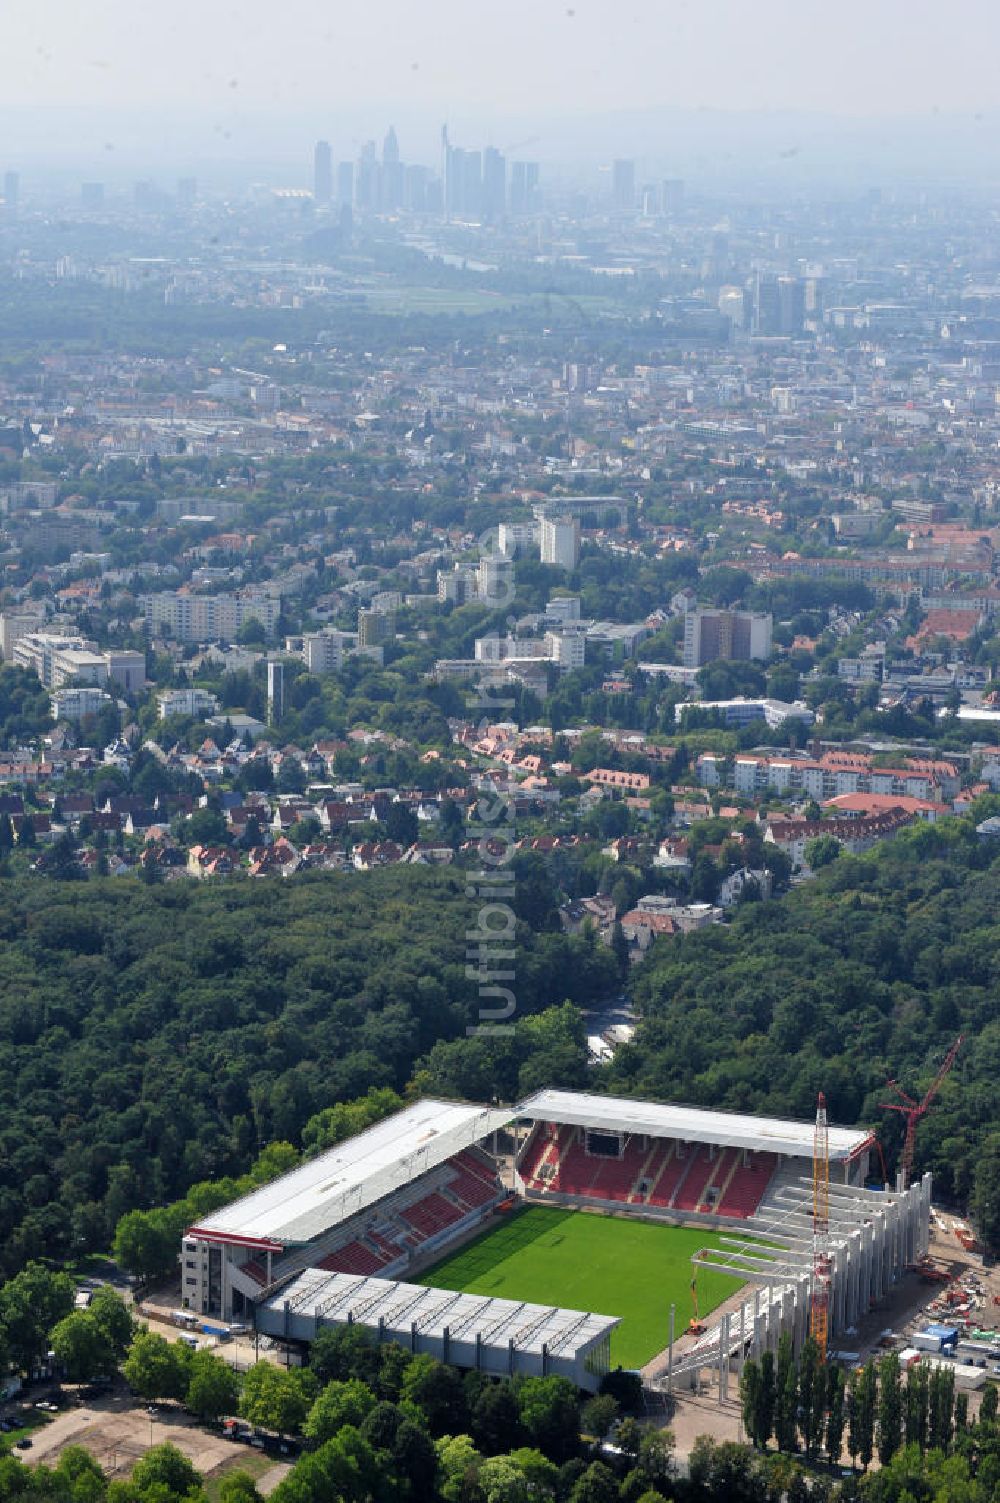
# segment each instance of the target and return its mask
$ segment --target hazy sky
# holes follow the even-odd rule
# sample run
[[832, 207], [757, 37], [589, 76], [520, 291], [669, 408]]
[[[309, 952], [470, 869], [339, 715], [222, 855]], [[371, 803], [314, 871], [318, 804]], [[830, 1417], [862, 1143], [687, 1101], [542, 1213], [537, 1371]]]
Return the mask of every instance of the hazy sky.
[[992, 110], [1000, 102], [997, 63], [1000, 10], [995, 0], [841, 0], [568, 0], [238, 0], [1, 0], [0, 61], [3, 105], [178, 108], [225, 116], [378, 106], [408, 114], [525, 118], [637, 108], [805, 109], [854, 116]]

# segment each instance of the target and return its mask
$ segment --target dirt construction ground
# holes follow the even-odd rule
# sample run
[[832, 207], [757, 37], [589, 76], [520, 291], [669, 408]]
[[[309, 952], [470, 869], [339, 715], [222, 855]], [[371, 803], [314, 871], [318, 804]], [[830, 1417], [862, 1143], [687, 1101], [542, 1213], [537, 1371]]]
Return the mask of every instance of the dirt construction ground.
[[[116, 1395], [62, 1412], [49, 1424], [33, 1432], [31, 1451], [17, 1453], [30, 1465], [42, 1462], [52, 1465], [67, 1446], [82, 1445], [96, 1458], [107, 1476], [125, 1476], [150, 1447], [170, 1441], [208, 1478], [221, 1469], [230, 1470], [249, 1454], [247, 1448], [201, 1428], [193, 1419], [167, 1406], [158, 1406], [154, 1417], [139, 1402]], [[288, 1463], [274, 1462], [260, 1478], [257, 1484], [266, 1495], [289, 1470]]]

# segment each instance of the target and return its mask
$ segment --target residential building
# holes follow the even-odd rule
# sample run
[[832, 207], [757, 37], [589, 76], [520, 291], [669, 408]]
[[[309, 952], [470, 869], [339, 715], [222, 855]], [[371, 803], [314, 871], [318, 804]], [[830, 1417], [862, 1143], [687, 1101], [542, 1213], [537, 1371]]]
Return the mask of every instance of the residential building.
[[140, 603], [144, 613], [148, 632], [154, 636], [168, 636], [182, 643], [220, 641], [231, 641], [251, 621], [258, 621], [268, 637], [273, 636], [281, 611], [280, 597], [260, 593], [239, 595], [198, 595], [180, 591], [168, 591], [140, 598]]
[[570, 571], [575, 570], [579, 562], [580, 542], [580, 523], [577, 517], [561, 516], [542, 518], [540, 532], [541, 562]]
[[697, 668], [718, 660], [767, 660], [772, 652], [772, 615], [726, 610], [695, 610], [686, 613], [684, 619], [684, 667]]
[[197, 688], [188, 688], [163, 691], [156, 696], [158, 707], [159, 719], [164, 720], [180, 716], [200, 718], [216, 713], [219, 709], [219, 702], [215, 695]]
[[92, 685], [57, 689], [51, 697], [51, 713], [54, 721], [68, 720], [78, 721], [97, 714], [102, 710], [113, 705], [113, 698], [103, 690]]

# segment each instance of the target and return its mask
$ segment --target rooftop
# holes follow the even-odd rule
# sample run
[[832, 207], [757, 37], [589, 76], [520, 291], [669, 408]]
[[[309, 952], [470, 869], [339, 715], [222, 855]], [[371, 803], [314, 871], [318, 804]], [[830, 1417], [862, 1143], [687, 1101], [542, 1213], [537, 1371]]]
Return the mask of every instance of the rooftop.
[[[812, 1159], [814, 1123], [746, 1115], [646, 1101], [545, 1089], [521, 1103], [517, 1110], [520, 1117], [603, 1130], [643, 1133], [652, 1136], [771, 1152]], [[872, 1138], [867, 1130], [829, 1127], [830, 1159], [841, 1162], [855, 1157]]]
[[263, 1309], [283, 1318], [286, 1306], [296, 1315], [332, 1323], [357, 1322], [389, 1331], [418, 1329], [422, 1338], [442, 1337], [446, 1329], [454, 1340], [491, 1347], [514, 1345], [518, 1351], [562, 1357], [582, 1356], [606, 1337], [621, 1321], [599, 1314], [440, 1289], [371, 1277], [306, 1269], [265, 1303]]
[[306, 1243], [509, 1122], [511, 1112], [473, 1104], [424, 1099], [371, 1127], [246, 1196], [202, 1218], [190, 1233], [216, 1240], [281, 1247]]

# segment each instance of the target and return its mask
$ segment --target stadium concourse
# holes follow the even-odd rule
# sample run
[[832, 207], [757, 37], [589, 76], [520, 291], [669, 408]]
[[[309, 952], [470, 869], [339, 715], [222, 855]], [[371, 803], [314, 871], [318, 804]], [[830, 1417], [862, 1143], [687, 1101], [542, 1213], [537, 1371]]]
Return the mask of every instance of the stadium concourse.
[[[813, 1124], [549, 1089], [511, 1107], [423, 1099], [205, 1218], [184, 1233], [181, 1253], [182, 1305], [196, 1316], [227, 1320], [253, 1317], [255, 1329], [287, 1340], [308, 1342], [321, 1323], [360, 1322], [378, 1334], [486, 1371], [565, 1372], [585, 1387], [596, 1387], [607, 1365], [614, 1312], [568, 1310], [441, 1290], [406, 1282], [518, 1201], [712, 1229], [714, 1249], [697, 1252], [694, 1264], [725, 1271], [753, 1289], [734, 1318], [730, 1313], [675, 1362], [671, 1336], [667, 1382], [717, 1366], [721, 1391], [732, 1364], [791, 1330], [797, 1343], [806, 1335], [811, 1285], [811, 1209]], [[874, 1139], [867, 1131], [832, 1127], [830, 1140], [830, 1335], [849, 1331], [928, 1248], [931, 1178], [906, 1190], [866, 1189]]]

